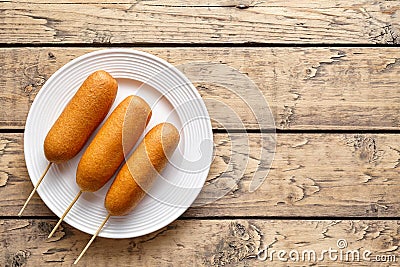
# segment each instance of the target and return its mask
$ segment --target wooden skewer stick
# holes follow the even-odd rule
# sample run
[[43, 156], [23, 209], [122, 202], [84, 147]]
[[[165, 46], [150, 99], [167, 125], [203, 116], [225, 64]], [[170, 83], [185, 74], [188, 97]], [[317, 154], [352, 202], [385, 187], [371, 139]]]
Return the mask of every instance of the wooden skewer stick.
[[81, 258], [85, 253], [94, 240], [97, 236], [106, 223], [110, 217], [111, 216], [109, 213], [102, 223], [90, 240], [85, 247], [78, 257], [75, 261], [74, 264], [77, 264]]
[[66, 216], [69, 211], [70, 211], [72, 207], [76, 202], [78, 200], [82, 193], [82, 191], [79, 191], [78, 193], [62, 215], [57, 223], [49, 235], [48, 238], [51, 238], [59, 226]]
[[18, 216], [22, 216], [22, 214], [27, 205], [33, 196], [45, 176], [50, 168], [52, 164], [50, 161], [42, 175], [34, 187], [29, 196], [24, 204], [22, 208], [18, 214]]

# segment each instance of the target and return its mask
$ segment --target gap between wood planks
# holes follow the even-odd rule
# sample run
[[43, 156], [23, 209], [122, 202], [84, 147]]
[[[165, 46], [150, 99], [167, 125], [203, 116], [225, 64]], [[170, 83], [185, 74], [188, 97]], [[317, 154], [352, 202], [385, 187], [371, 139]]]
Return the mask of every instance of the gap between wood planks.
[[[271, 133], [275, 132], [281, 134], [297, 134], [295, 133], [301, 134], [305, 133], [310, 134], [325, 134], [323, 133], [330, 134], [400, 134], [400, 129], [371, 129], [367, 130], [347, 129], [269, 129], [227, 129], [229, 130], [223, 129], [213, 129], [213, 134], [219, 134], [234, 133], [232, 134], [241, 133]], [[0, 127], [0, 133], [24, 133], [25, 129], [23, 128], [9, 128], [1, 129]]]
[[[260, 219], [265, 220], [282, 220], [293, 221], [300, 220], [311, 221], [316, 220], [320, 221], [343, 220], [349, 220], [366, 221], [377, 220], [384, 221], [399, 220], [400, 217], [396, 216], [386, 217], [377, 217], [379, 216], [371, 217], [364, 217], [342, 216], [337, 217], [333, 216], [272, 216], [182, 216], [182, 215], [175, 220], [180, 220], [184, 221], [191, 220], [256, 220]], [[60, 218], [55, 215], [53, 216], [0, 216], [0, 220], [27, 220], [31, 219], [52, 220], [57, 220]]]
[[118, 48], [136, 48], [134, 47], [143, 48], [178, 48], [193, 47], [202, 48], [200, 47], [209, 48], [228, 47], [249, 48], [253, 47], [268, 48], [290, 47], [303, 48], [347, 48], [345, 47], [354, 48], [394, 48], [396, 45], [384, 43], [346, 43], [340, 44], [318, 43], [266, 43], [254, 42], [232, 43], [153, 43], [149, 42], [125, 43], [21, 43], [8, 43], [0, 42], [0, 48], [21, 48], [19, 47], [28, 48], [55, 48], [62, 47], [69, 48], [67, 47], [76, 48], [109, 48], [113, 47]]

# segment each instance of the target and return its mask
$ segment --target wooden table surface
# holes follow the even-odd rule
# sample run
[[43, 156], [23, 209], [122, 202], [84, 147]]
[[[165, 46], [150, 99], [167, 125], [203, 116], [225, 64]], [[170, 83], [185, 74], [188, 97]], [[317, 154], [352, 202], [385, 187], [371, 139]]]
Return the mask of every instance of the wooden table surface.
[[[262, 261], [254, 256], [265, 247], [278, 251], [337, 248], [337, 240], [346, 239], [349, 249], [368, 249], [375, 255], [397, 255], [397, 263], [323, 261], [316, 264], [367, 266], [371, 265], [394, 266], [400, 263], [400, 116], [400, 1], [366, 0], [343, 1], [335, 0], [306, 1], [184, 0], [157, 1], [109, 0], [64, 1], [60, 0], [0, 0], [0, 218], [0, 266], [70, 266], [90, 237], [64, 223], [51, 240], [46, 239], [57, 219], [36, 194], [21, 218], [16, 216], [32, 188], [23, 157], [23, 135], [25, 122], [30, 106], [41, 87], [54, 72], [69, 61], [88, 52], [111, 47], [127, 47], [149, 52], [176, 65], [196, 61], [212, 61], [228, 65], [247, 75], [260, 89], [271, 107], [277, 128], [276, 154], [268, 177], [257, 191], [249, 194], [248, 187], [251, 175], [258, 163], [259, 131], [254, 117], [238, 98], [217, 86], [205, 83], [195, 84], [203, 98], [221, 99], [238, 109], [243, 125], [227, 125], [235, 131], [229, 135], [218, 124], [214, 124], [215, 156], [208, 179], [217, 179], [223, 172], [228, 172], [228, 178], [238, 183], [236, 189], [221, 199], [205, 206], [190, 208], [177, 220], [161, 230], [139, 238], [120, 240], [98, 238], [80, 262], [81, 266], [262, 266], [304, 266], [315, 262], [300, 262]], [[248, 145], [252, 155], [244, 175], [238, 177], [237, 166], [229, 163], [230, 144], [233, 137], [239, 141], [238, 153]], [[215, 106], [207, 106], [210, 114], [219, 112]], [[249, 145], [243, 137], [245, 129], [249, 132]]]

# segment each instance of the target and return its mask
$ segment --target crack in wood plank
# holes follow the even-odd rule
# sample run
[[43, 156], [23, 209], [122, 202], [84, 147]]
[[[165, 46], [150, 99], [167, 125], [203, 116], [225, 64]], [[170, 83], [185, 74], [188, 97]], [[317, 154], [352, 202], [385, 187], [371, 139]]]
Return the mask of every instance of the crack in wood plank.
[[27, 261], [31, 255], [31, 252], [28, 250], [20, 250], [12, 254], [8, 254], [6, 257], [6, 263], [5, 263], [7, 267], [21, 267], [26, 265]]
[[307, 80], [319, 77], [320, 76], [321, 68], [322, 68], [326, 65], [330, 65], [332, 64], [339, 63], [342, 58], [346, 57], [346, 53], [344, 51], [340, 50], [333, 50], [333, 49], [330, 51], [335, 53], [335, 54], [331, 56], [329, 60], [326, 60], [318, 62], [317, 65], [312, 66], [311, 68], [307, 69], [307, 74], [308, 76], [304, 79]]
[[209, 264], [217, 266], [222, 266], [237, 263], [247, 258], [255, 258], [257, 255], [257, 253], [260, 249], [262, 233], [261, 233], [260, 229], [253, 225], [247, 221], [239, 222], [232, 222], [229, 227], [229, 234], [223, 236], [216, 246], [215, 250], [212, 253], [208, 260]]
[[400, 67], [400, 58], [394, 58], [392, 59], [391, 60], [391, 61], [387, 63], [381, 71], [383, 72], [387, 72], [392, 71], [397, 67]]
[[377, 142], [373, 136], [360, 135], [346, 136], [345, 134], [344, 139], [346, 140], [346, 144], [353, 147], [354, 149], [354, 153], [362, 160], [372, 164], [377, 164], [382, 157], [384, 153], [384, 151], [378, 148]]
[[399, 157], [393, 168], [397, 168], [400, 167], [400, 149], [394, 148], [390, 146], [389, 147], [390, 149], [397, 152]]

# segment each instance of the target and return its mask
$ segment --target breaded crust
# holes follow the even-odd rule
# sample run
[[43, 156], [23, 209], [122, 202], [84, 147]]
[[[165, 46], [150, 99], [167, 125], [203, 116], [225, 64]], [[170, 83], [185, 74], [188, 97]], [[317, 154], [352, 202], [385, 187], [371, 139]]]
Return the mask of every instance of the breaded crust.
[[44, 150], [46, 158], [51, 162], [58, 163], [68, 161], [78, 154], [93, 132], [106, 116], [114, 101], [117, 93], [118, 86], [117, 82], [110, 74], [102, 70], [100, 70], [93, 73], [87, 78], [67, 105], [46, 136], [44, 143]]
[[111, 178], [124, 160], [124, 155], [130, 151], [139, 139], [151, 117], [151, 108], [143, 99], [137, 96], [128, 96], [112, 112], [89, 145], [79, 162], [76, 175], [76, 181], [82, 191], [89, 191], [93, 192], [98, 190], [106, 184]]
[[146, 135], [144, 139], [137, 148], [118, 173], [106, 196], [105, 203], [105, 207], [112, 216], [120, 216], [125, 215], [132, 211], [142, 199], [150, 188], [158, 174], [163, 170], [168, 162], [168, 158], [171, 157], [177, 146], [180, 138], [178, 130], [171, 123], [161, 123], [150, 130]]

